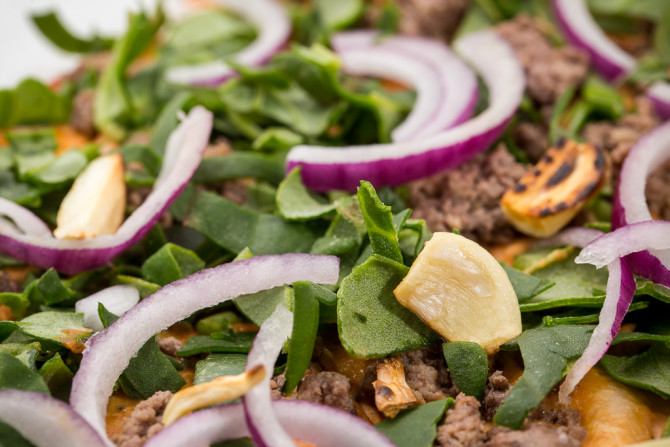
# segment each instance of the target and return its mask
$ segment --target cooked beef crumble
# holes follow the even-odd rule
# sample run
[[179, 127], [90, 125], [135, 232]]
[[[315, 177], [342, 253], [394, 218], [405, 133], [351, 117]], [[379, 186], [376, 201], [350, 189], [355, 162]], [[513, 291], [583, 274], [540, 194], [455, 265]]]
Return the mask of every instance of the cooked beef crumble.
[[428, 226], [432, 231], [450, 231], [457, 229], [465, 236], [480, 243], [489, 244], [501, 244], [510, 242], [516, 234], [505, 218], [500, 207], [500, 200], [505, 191], [514, 185], [526, 173], [526, 168], [512, 157], [503, 145], [499, 145], [496, 149], [456, 168], [409, 184], [410, 203], [414, 218], [425, 219]]
[[413, 35], [422, 35], [431, 37], [442, 40], [449, 41], [454, 34], [466, 9], [469, 4], [469, 0], [398, 0], [397, 4], [401, 12], [400, 16], [399, 29], [401, 33]]
[[486, 421], [492, 421], [493, 417], [502, 404], [509, 393], [511, 386], [507, 378], [503, 375], [501, 371], [495, 370], [488, 378], [483, 400], [482, 401], [482, 415]]
[[8, 292], [17, 293], [21, 292], [21, 284], [16, 281], [12, 280], [7, 272], [0, 270], [0, 293]]
[[94, 122], [94, 107], [95, 91], [92, 89], [85, 89], [76, 94], [73, 101], [70, 119], [70, 125], [75, 129], [84, 135], [89, 138], [93, 138], [97, 133]]
[[401, 360], [405, 373], [406, 382], [420, 401], [425, 402], [430, 402], [449, 397], [454, 397], [460, 392], [452, 381], [443, 355], [439, 347], [432, 347], [408, 352], [401, 355]]
[[149, 438], [157, 433], [163, 428], [162, 419], [163, 413], [173, 394], [169, 391], [159, 391], [149, 398], [139, 403], [135, 408], [129, 419], [124, 422], [123, 431], [120, 435], [113, 436], [112, 440], [118, 447], [138, 447], [143, 445]]
[[351, 385], [349, 379], [344, 375], [334, 372], [327, 371], [305, 376], [298, 388], [296, 399], [319, 403], [338, 408], [356, 415], [356, 408], [353, 400], [351, 396]]
[[483, 446], [486, 438], [485, 427], [479, 411], [480, 404], [474, 397], [458, 394], [454, 407], [447, 410], [446, 416], [443, 424], [438, 429], [436, 445], [443, 447], [476, 447]]

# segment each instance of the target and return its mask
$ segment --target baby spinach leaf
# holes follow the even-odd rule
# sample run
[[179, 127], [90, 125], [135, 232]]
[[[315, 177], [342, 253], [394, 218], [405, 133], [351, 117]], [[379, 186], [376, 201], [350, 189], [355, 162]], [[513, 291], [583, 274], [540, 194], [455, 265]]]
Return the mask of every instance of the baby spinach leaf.
[[172, 132], [179, 124], [178, 113], [184, 110], [188, 102], [192, 100], [192, 95], [188, 92], [183, 91], [175, 94], [163, 107], [153, 127], [151, 135], [150, 147], [157, 155], [161, 156], [164, 154], [169, 136]]
[[0, 293], [0, 305], [3, 305], [9, 307], [13, 315], [19, 318], [23, 313], [29, 306], [30, 302], [25, 294], [15, 293], [9, 292]]
[[199, 334], [210, 335], [217, 332], [221, 332], [227, 330], [231, 324], [237, 323], [241, 321], [239, 317], [233, 311], [224, 311], [206, 317], [199, 320], [196, 324], [196, 330]]
[[40, 369], [39, 372], [50, 391], [52, 396], [65, 402], [69, 402], [69, 397], [72, 384], [73, 373], [64, 362], [59, 353], [56, 353], [55, 356], [45, 362]]
[[138, 289], [141, 299], [143, 299], [151, 295], [157, 291], [160, 287], [159, 285], [142, 279], [126, 275], [117, 275], [116, 280], [121, 284], [126, 284], [131, 285]]
[[284, 151], [288, 150], [297, 145], [301, 144], [304, 140], [302, 136], [284, 127], [271, 127], [264, 130], [252, 143], [252, 148], [257, 151], [269, 151], [271, 152]]
[[40, 185], [51, 185], [60, 186], [74, 180], [85, 167], [88, 163], [87, 156], [80, 150], [72, 149], [55, 158], [45, 165], [34, 171], [27, 173], [27, 178], [35, 184]]
[[289, 395], [296, 387], [308, 369], [312, 356], [319, 323], [319, 303], [309, 282], [297, 282], [293, 284], [294, 294], [294, 303], [293, 310], [294, 316], [292, 332], [288, 344], [288, 352], [285, 373], [286, 381], [282, 390]]
[[[146, 399], [152, 396], [157, 391], [169, 390], [175, 393], [186, 383], [177, 370], [171, 359], [161, 352], [154, 337], [151, 337], [139, 350], [135, 356], [131, 358], [129, 364], [119, 378], [118, 383], [128, 397], [135, 399]], [[107, 310], [101, 302], [98, 306], [98, 313], [105, 329], [119, 318]]]
[[25, 365], [19, 360], [7, 352], [0, 351], [0, 389], [15, 389], [27, 391], [32, 391], [49, 394], [49, 390], [46, 384], [40, 375]]
[[208, 382], [220, 376], [241, 374], [244, 370], [247, 358], [247, 354], [233, 353], [226, 353], [224, 354], [211, 354], [204, 359], [197, 362], [195, 366], [195, 370], [194, 385]]
[[393, 419], [388, 418], [375, 425], [375, 428], [391, 440], [393, 444], [399, 447], [430, 447], [434, 444], [437, 433], [437, 425], [441, 420], [448, 407], [452, 406], [454, 401], [451, 397], [424, 404], [412, 409], [403, 411]]
[[516, 429], [520, 428], [527, 414], [538, 405], [569, 370], [572, 361], [581, 355], [589, 341], [594, 327], [582, 325], [578, 326], [563, 325], [552, 327], [541, 327], [525, 331], [516, 339], [502, 346], [501, 349], [520, 349], [524, 364], [524, 371], [521, 377], [513, 387], [506, 399], [495, 415], [493, 421], [497, 424]]
[[160, 249], [145, 261], [142, 266], [142, 275], [149, 281], [163, 286], [172, 282], [190, 275], [204, 268], [206, 264], [195, 253], [172, 243], [167, 243]]
[[255, 334], [254, 332], [231, 333], [221, 332], [206, 336], [197, 335], [188, 339], [184, 346], [178, 350], [176, 354], [181, 357], [186, 357], [204, 353], [248, 353], [251, 348]]
[[328, 0], [316, 0], [316, 7], [317, 13], [322, 24], [329, 30], [339, 30], [344, 29], [354, 24], [362, 15], [364, 7], [362, 0], [341, 0], [335, 3]]
[[32, 339], [39, 340], [46, 348], [51, 347], [72, 346], [75, 344], [80, 344], [83, 350], [83, 343], [90, 335], [90, 330], [84, 330], [83, 315], [78, 313], [48, 311], [33, 314], [19, 321], [0, 321], [0, 334], [2, 334], [4, 329], [17, 329], [24, 335]]
[[334, 201], [336, 205], [336, 214], [325, 234], [314, 243], [311, 252], [317, 254], [325, 254], [340, 255], [352, 251], [358, 252], [363, 241], [363, 236], [366, 234], [365, 223], [360, 206], [356, 197], [347, 197]]
[[342, 344], [350, 355], [359, 358], [380, 358], [434, 344], [441, 340], [439, 336], [429, 328], [414, 314], [399, 303], [395, 298], [393, 291], [408, 272], [408, 267], [380, 255], [372, 255], [361, 265], [353, 269], [352, 273], [342, 281], [338, 294], [338, 328]]
[[241, 313], [255, 324], [260, 327], [263, 322], [273, 313], [279, 303], [289, 304], [291, 297], [291, 289], [285, 286], [281, 286], [251, 294], [241, 295], [233, 300], [234, 304]]
[[443, 344], [443, 351], [451, 376], [458, 387], [464, 394], [475, 397], [479, 400], [483, 399], [488, 373], [488, 358], [484, 349], [478, 344], [473, 342], [459, 341], [449, 342]]
[[204, 183], [213, 183], [237, 178], [250, 177], [268, 181], [274, 185], [278, 185], [284, 177], [284, 152], [272, 154], [268, 154], [255, 152], [248, 152], [236, 151], [228, 155], [209, 157], [203, 159], [194, 176], [194, 181]]
[[35, 364], [36, 356], [41, 350], [41, 346], [39, 342], [25, 342], [17, 343], [5, 342], [0, 345], [0, 352], [7, 352], [19, 360], [32, 370], [35, 370]]
[[403, 255], [405, 265], [411, 266], [412, 264], [424, 247], [426, 242], [430, 240], [433, 234], [428, 228], [424, 220], [418, 220], [408, 219], [405, 223], [403, 228], [399, 231], [398, 236], [400, 248]]
[[361, 181], [361, 185], [358, 189], [358, 197], [371, 245], [374, 253], [388, 258], [399, 263], [403, 263], [403, 257], [399, 246], [397, 232], [393, 224], [393, 217], [391, 211], [391, 207], [383, 204], [379, 199], [373, 186], [368, 181]]
[[[599, 322], [600, 313], [589, 313], [589, 309], [574, 308], [566, 312], [560, 314], [550, 315], [545, 315], [542, 319], [543, 324], [546, 326], [553, 326], [565, 324], [591, 324]], [[638, 310], [649, 308], [649, 302], [642, 301], [638, 301], [633, 303], [629, 306], [628, 313]]]
[[609, 375], [622, 382], [635, 387], [653, 392], [665, 398], [670, 397], [670, 350], [664, 344], [653, 344], [650, 348], [640, 354], [629, 356], [621, 356], [605, 355], [599, 363]]
[[636, 290], [635, 295], [636, 297], [643, 296], [649, 296], [658, 300], [665, 303], [670, 303], [670, 288], [664, 286], [645, 279], [637, 278], [636, 281]]
[[96, 35], [87, 40], [82, 39], [73, 35], [65, 28], [55, 12], [52, 11], [41, 14], [33, 15], [31, 19], [45, 37], [51, 41], [57, 47], [65, 51], [75, 53], [85, 53], [101, 51], [110, 49], [113, 44], [113, 39], [105, 38]]
[[36, 303], [45, 304], [50, 307], [55, 304], [72, 300], [78, 296], [76, 292], [68, 287], [61, 281], [57, 272], [52, 267], [38, 279], [30, 284], [26, 292], [29, 297], [31, 302]]
[[308, 190], [304, 185], [301, 178], [301, 167], [297, 167], [292, 170], [280, 184], [277, 190], [276, 201], [278, 210], [281, 216], [288, 220], [312, 220], [323, 216], [332, 212], [336, 207], [336, 203], [330, 203], [324, 198]]
[[524, 302], [543, 292], [553, 286], [555, 283], [547, 279], [535, 277], [535, 276], [526, 274], [518, 270], [503, 263], [501, 265], [507, 274], [514, 289], [520, 303]]
[[71, 100], [69, 96], [56, 93], [39, 81], [32, 79], [26, 79], [12, 90], [0, 90], [0, 127], [11, 127], [17, 125], [48, 124], [55, 124], [64, 122], [68, 120], [71, 108]]
[[199, 192], [196, 197], [191, 209], [190, 215], [185, 219], [186, 226], [195, 229], [222, 247], [234, 253], [238, 253], [247, 246], [255, 255], [270, 254], [277, 254], [293, 252], [309, 252], [312, 245], [318, 236], [319, 228], [308, 224], [289, 222], [284, 221], [280, 216], [259, 213], [239, 206], [215, 194], [207, 192]]

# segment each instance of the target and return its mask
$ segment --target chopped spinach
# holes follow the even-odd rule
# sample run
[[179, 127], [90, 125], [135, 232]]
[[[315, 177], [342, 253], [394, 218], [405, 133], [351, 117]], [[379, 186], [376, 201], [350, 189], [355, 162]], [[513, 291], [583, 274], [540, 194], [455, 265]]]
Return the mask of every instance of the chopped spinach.
[[441, 420], [445, 412], [455, 401], [451, 398], [439, 400], [421, 405], [413, 409], [403, 411], [393, 419], [386, 419], [375, 425], [375, 428], [390, 439], [396, 447], [430, 447], [434, 444], [437, 433], [437, 425]]

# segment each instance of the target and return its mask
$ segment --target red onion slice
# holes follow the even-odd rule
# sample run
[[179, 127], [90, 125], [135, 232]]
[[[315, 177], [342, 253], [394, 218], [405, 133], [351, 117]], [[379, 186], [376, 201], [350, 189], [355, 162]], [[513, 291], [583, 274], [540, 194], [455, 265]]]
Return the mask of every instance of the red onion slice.
[[[370, 447], [394, 447], [392, 443], [371, 425], [357, 417], [338, 409], [305, 401], [291, 400], [272, 401], [272, 409], [281, 423], [292, 438], [324, 447]], [[165, 428], [147, 442], [144, 447], [182, 447], [186, 445], [209, 445], [217, 442], [249, 436], [249, 432], [244, 422], [244, 412], [241, 404], [230, 404], [198, 411], [179, 420]]]
[[[633, 57], [620, 48], [605, 35], [591, 15], [584, 0], [553, 0], [555, 15], [565, 36], [572, 45], [586, 51], [589, 55], [593, 66], [607, 81], [620, 82], [635, 69], [637, 62]], [[670, 84], [666, 82], [656, 82], [647, 91], [647, 97], [653, 102], [660, 117], [665, 120], [670, 119]]]
[[69, 446], [74, 447], [101, 447], [105, 444], [96, 431], [78, 414], [68, 405], [47, 395], [41, 393], [15, 390], [1, 390], [0, 395], [0, 420], [14, 428], [26, 439], [37, 447]]
[[104, 327], [98, 313], [98, 306], [101, 302], [108, 311], [119, 317], [139, 302], [140, 296], [137, 289], [128, 285], [118, 285], [109, 287], [76, 302], [75, 305], [75, 311], [84, 314], [84, 326], [96, 332], [103, 330]]
[[89, 339], [79, 370], [74, 378], [70, 401], [74, 409], [85, 418], [105, 440], [105, 422], [106, 404], [113, 390], [116, 380], [142, 345], [155, 334], [201, 309], [213, 306], [241, 295], [248, 294], [297, 281], [311, 281], [317, 283], [336, 284], [338, 277], [339, 259], [333, 256], [298, 254], [256, 256], [254, 257], [201, 271], [183, 279], [167, 285], [132, 308], [113, 324]]
[[51, 229], [37, 216], [29, 210], [21, 206], [10, 200], [0, 197], [0, 232], [23, 234], [40, 237], [52, 237]]
[[142, 204], [126, 220], [115, 234], [79, 240], [69, 239], [56, 239], [38, 230], [34, 215], [27, 210], [18, 212], [14, 203], [13, 208], [5, 207], [6, 202], [0, 202], [0, 215], [7, 215], [14, 218], [18, 228], [29, 232], [21, 233], [10, 226], [0, 224], [0, 251], [8, 254], [27, 263], [45, 268], [52, 267], [59, 271], [70, 274], [75, 274], [104, 265], [143, 237], [179, 194], [189, 181], [199, 164], [204, 150], [208, 142], [212, 124], [212, 114], [202, 107], [198, 106], [193, 108], [171, 135], [168, 141], [161, 171], [152, 191]]
[[[282, 5], [273, 0], [218, 0], [221, 4], [234, 13], [253, 24], [257, 29], [257, 39], [233, 57], [237, 63], [247, 66], [259, 66], [264, 64], [286, 44], [291, 32], [291, 22]], [[167, 82], [197, 86], [217, 86], [235, 75], [235, 70], [222, 61], [216, 61], [200, 65], [181, 66], [169, 68], [165, 74]]]
[[271, 405], [270, 382], [275, 363], [286, 341], [291, 335], [293, 323], [293, 314], [280, 304], [269, 318], [264, 322], [255, 338], [247, 359], [246, 371], [260, 364], [269, 372], [262, 381], [245, 394], [243, 400], [245, 417], [251, 436], [257, 447], [294, 447], [295, 445], [291, 438], [281, 426]]
[[314, 190], [325, 191], [335, 189], [354, 190], [362, 179], [368, 180], [376, 186], [394, 186], [418, 179], [461, 164], [486, 149], [500, 134], [517, 109], [521, 101], [525, 84], [523, 71], [511, 48], [504, 40], [492, 31], [483, 31], [466, 36], [456, 43], [457, 51], [478, 70], [489, 87], [489, 107], [475, 118], [434, 136], [408, 142], [337, 148], [317, 146], [297, 146], [290, 151], [287, 157], [287, 172], [297, 166], [302, 166], [302, 177], [306, 185]]
[[[612, 221], [613, 228], [618, 228], [630, 224], [652, 220], [651, 214], [647, 205], [645, 194], [646, 179], [654, 170], [670, 159], [670, 121], [648, 133], [636, 143], [629, 153], [622, 166], [619, 179], [619, 183], [615, 192]], [[670, 250], [649, 250], [629, 255], [629, 261], [634, 273], [649, 279], [657, 283], [670, 287]]]
[[[398, 81], [414, 87], [418, 95], [414, 108], [406, 120], [392, 132], [393, 142], [399, 142], [429, 136], [465, 121], [471, 117], [477, 100], [477, 80], [472, 70], [443, 43], [425, 38], [402, 36], [393, 36], [380, 40], [380, 36], [374, 31], [353, 31], [334, 35], [331, 39], [331, 44], [343, 62], [343, 70], [351, 74], [374, 76]], [[390, 52], [394, 56], [387, 56]]]
[[553, 0], [553, 6], [557, 20], [565, 36], [572, 45], [587, 52], [595, 69], [605, 78], [610, 81], [619, 81], [630, 73], [636, 66], [635, 59], [612, 42], [599, 27], [589, 12], [586, 3], [582, 0]]

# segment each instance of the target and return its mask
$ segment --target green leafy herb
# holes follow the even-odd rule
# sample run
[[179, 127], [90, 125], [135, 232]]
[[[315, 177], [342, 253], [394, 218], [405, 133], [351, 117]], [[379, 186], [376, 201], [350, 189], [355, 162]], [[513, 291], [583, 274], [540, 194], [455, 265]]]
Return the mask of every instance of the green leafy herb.
[[670, 397], [670, 356], [670, 350], [662, 344], [653, 344], [648, 350], [636, 355], [619, 357], [610, 355], [606, 355], [601, 359], [600, 364], [606, 372], [617, 380], [632, 386], [653, 392], [665, 398]]
[[160, 285], [146, 281], [142, 279], [126, 275], [118, 275], [116, 278], [120, 284], [126, 284], [131, 285], [138, 289], [141, 298], [143, 299], [151, 295], [157, 291], [160, 287]]
[[467, 395], [473, 396], [479, 400], [483, 398], [485, 388], [488, 375], [488, 358], [484, 349], [477, 343], [461, 341], [449, 342], [443, 344], [443, 351], [448, 368], [455, 383], [462, 392]]
[[84, 341], [90, 336], [90, 332], [83, 330], [84, 323], [82, 314], [77, 313], [49, 311], [36, 313], [24, 318], [20, 321], [0, 321], [0, 339], [2, 339], [3, 332], [17, 330], [22, 334], [32, 339], [40, 341], [44, 346], [58, 348], [66, 344], [70, 346], [74, 344], [78, 344], [83, 348]]
[[297, 167], [290, 172], [280, 184], [277, 191], [276, 201], [279, 212], [286, 220], [312, 220], [325, 215], [335, 210], [336, 204], [330, 203], [325, 199], [308, 190], [304, 185], [301, 178], [301, 168]]
[[142, 274], [150, 282], [161, 285], [165, 285], [190, 275], [204, 268], [206, 264], [195, 253], [172, 243], [167, 243], [159, 250], [148, 258], [142, 265]]
[[551, 287], [556, 283], [545, 278], [540, 278], [526, 274], [518, 270], [503, 263], [501, 264], [511, 282], [520, 303], [527, 301]]
[[231, 324], [238, 323], [242, 320], [232, 311], [224, 311], [206, 317], [199, 320], [196, 324], [196, 329], [199, 334], [210, 335], [217, 332], [221, 332], [227, 330]]
[[195, 370], [194, 385], [208, 382], [220, 376], [233, 375], [241, 374], [244, 370], [247, 358], [246, 354], [232, 353], [224, 354], [212, 354], [201, 360], [196, 363]]
[[0, 351], [0, 389], [15, 389], [27, 391], [32, 391], [49, 394], [49, 390], [46, 384], [40, 375], [26, 366], [19, 360], [7, 352]]
[[39, 372], [50, 391], [53, 396], [65, 402], [69, 402], [70, 391], [72, 384], [73, 373], [64, 362], [59, 353], [56, 353], [53, 357], [45, 362], [40, 369]]
[[361, 185], [358, 189], [358, 197], [361, 207], [373, 252], [374, 253], [400, 263], [404, 261], [399, 245], [397, 231], [393, 224], [393, 217], [391, 211], [391, 207], [383, 204], [379, 199], [372, 185], [366, 181], [361, 181]]
[[511, 390], [505, 401], [495, 415], [493, 421], [497, 424], [516, 429], [520, 428], [527, 414], [539, 404], [568, 371], [573, 360], [580, 356], [586, 347], [590, 338], [594, 326], [577, 326], [564, 325], [552, 327], [542, 327], [525, 331], [516, 339], [502, 346], [501, 349], [520, 349], [524, 364], [524, 371], [521, 377]]
[[247, 295], [241, 295], [233, 300], [234, 304], [241, 313], [259, 327], [274, 311], [279, 303], [288, 305], [292, 298], [292, 292], [289, 287], [281, 286]]
[[354, 24], [361, 16], [363, 12], [364, 5], [362, 0], [341, 0], [337, 2], [333, 2], [328, 0], [316, 0], [316, 9], [319, 18], [324, 27], [330, 30], [339, 30], [344, 29]]
[[71, 97], [54, 92], [39, 81], [32, 79], [25, 79], [13, 90], [0, 90], [0, 127], [9, 127], [17, 125], [44, 124], [55, 124], [64, 122], [68, 120], [71, 108]]
[[253, 152], [245, 152], [237, 151], [228, 155], [209, 157], [203, 159], [194, 176], [194, 181], [205, 183], [213, 183], [237, 178], [250, 177], [267, 181], [277, 186], [284, 177], [284, 165], [283, 161], [284, 153], [272, 154], [268, 154]]
[[43, 14], [33, 15], [31, 18], [34, 24], [38, 27], [42, 34], [46, 37], [56, 46], [64, 51], [76, 53], [85, 53], [101, 51], [110, 49], [114, 40], [97, 36], [87, 40], [82, 39], [71, 34], [63, 25], [55, 12], [51, 11]]
[[372, 255], [361, 265], [353, 269], [352, 273], [342, 281], [338, 294], [338, 328], [342, 344], [350, 355], [360, 358], [380, 358], [434, 344], [440, 341], [439, 336], [421, 322], [418, 317], [399, 303], [392, 292], [408, 272], [408, 267], [380, 255]]
[[422, 405], [412, 409], [401, 412], [398, 416], [393, 419], [386, 419], [375, 425], [375, 428], [390, 439], [395, 446], [400, 447], [430, 447], [434, 444], [437, 433], [437, 425], [442, 419], [445, 412], [455, 401], [451, 398], [439, 400]]
[[177, 351], [177, 355], [181, 357], [186, 357], [204, 353], [248, 353], [251, 348], [255, 334], [251, 332], [233, 333], [221, 332], [206, 336], [197, 335], [188, 339], [184, 346]]
[[288, 343], [288, 353], [285, 373], [286, 381], [282, 390], [289, 395], [296, 387], [304, 375], [309, 366], [311, 360], [319, 322], [319, 303], [314, 294], [310, 282], [297, 282], [293, 284], [294, 294], [294, 304], [293, 309], [294, 317], [291, 337]]

